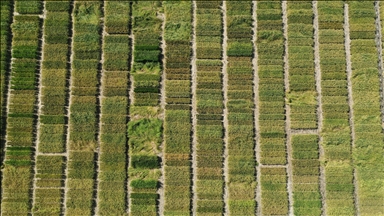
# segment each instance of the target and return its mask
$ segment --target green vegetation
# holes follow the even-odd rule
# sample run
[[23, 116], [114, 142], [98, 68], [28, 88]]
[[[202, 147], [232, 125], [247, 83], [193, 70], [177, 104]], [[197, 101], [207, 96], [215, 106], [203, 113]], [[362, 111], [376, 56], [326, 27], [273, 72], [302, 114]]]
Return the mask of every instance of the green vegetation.
[[[197, 122], [195, 134], [197, 141], [196, 149], [197, 159], [197, 177], [196, 187], [197, 197], [197, 214], [208, 214], [217, 215], [222, 214], [224, 206], [223, 195], [224, 180], [222, 175], [223, 153], [223, 144], [224, 130], [222, 121], [223, 107], [222, 78], [221, 76], [222, 64], [221, 60], [222, 56], [222, 34], [223, 27], [221, 16], [222, 16], [220, 7], [223, 3], [218, 1], [212, 2], [208, 6], [206, 3], [197, 1], [196, 14], [197, 25], [195, 30], [196, 34], [197, 80], [196, 96], [197, 116]], [[186, 83], [185, 88], [187, 92], [190, 83]]]
[[61, 211], [61, 200], [63, 191], [61, 188], [64, 184], [64, 180], [61, 178], [64, 174], [64, 169], [65, 165], [64, 162], [65, 158], [62, 156], [45, 156], [41, 155], [37, 157], [36, 166], [37, 171], [36, 176], [37, 179], [36, 186], [40, 188], [35, 190], [36, 199], [32, 210], [36, 215], [43, 214], [59, 214]]
[[[164, 37], [167, 47], [165, 53], [166, 64], [165, 69], [166, 76], [165, 85], [166, 107], [164, 121], [164, 170], [164, 181], [168, 183], [164, 184], [165, 198], [164, 215], [190, 215], [191, 183], [191, 164], [190, 160], [191, 144], [191, 119], [190, 106], [191, 102], [190, 97], [191, 92], [190, 85], [190, 78], [191, 76], [190, 65], [192, 22], [192, 4], [188, 1], [165, 1], [163, 5], [166, 18], [165, 23]], [[175, 91], [172, 87], [176, 85], [183, 86]]]
[[[281, 2], [259, 2], [257, 11], [258, 27], [257, 31], [258, 35], [257, 44], [258, 53], [259, 93], [259, 110], [260, 116], [259, 122], [260, 128], [260, 140], [261, 154], [260, 162], [263, 164], [286, 164], [285, 134], [284, 97], [285, 97], [284, 82], [283, 55], [284, 51], [281, 6]], [[269, 25], [272, 23], [276, 23], [276, 25]]]
[[[289, 83], [290, 95], [286, 96], [294, 95], [299, 98], [291, 97], [289, 102], [291, 110], [290, 115], [292, 129], [317, 129], [316, 101], [314, 64], [313, 37], [313, 23], [309, 21], [313, 20], [312, 2], [304, 2], [300, 3], [294, 2], [288, 2], [288, 49], [289, 57], [288, 61], [289, 67]], [[301, 100], [302, 97], [305, 100]]]
[[[207, 1], [168, 1], [2, 0], [0, 4], [0, 41], [1, 173], [1, 215], [178, 215], [255, 215], [384, 215], [383, 104], [382, 62], [384, 46], [384, 23], [384, 5], [379, 1]], [[318, 39], [320, 59], [314, 59], [316, 39]], [[321, 92], [317, 92], [315, 78], [320, 78]], [[286, 128], [286, 116], [290, 115], [290, 128]], [[283, 13], [287, 15], [287, 27], [283, 21]], [[315, 27], [317, 9], [319, 29]], [[288, 54], [288, 61], [284, 62], [284, 54]], [[281, 11], [286, 3], [288, 11]], [[314, 71], [318, 63], [321, 71]], [[290, 83], [285, 87], [285, 76]]]
[[293, 194], [293, 205], [295, 215], [321, 215], [321, 208], [322, 204], [321, 199], [319, 181], [319, 166], [318, 139], [318, 135], [293, 135], [291, 139], [292, 152]]
[[126, 193], [128, 157], [127, 152], [127, 127], [126, 123], [128, 120], [127, 116], [128, 112], [128, 85], [129, 81], [128, 76], [129, 63], [131, 52], [131, 42], [127, 34], [130, 31], [129, 26], [130, 19], [128, 15], [122, 16], [122, 14], [130, 14], [130, 2], [119, 2], [109, 1], [105, 3], [105, 11], [104, 15], [105, 19], [105, 31], [110, 34], [103, 37], [103, 52], [104, 58], [103, 71], [102, 90], [103, 98], [101, 102], [100, 151], [100, 170], [98, 190], [99, 205], [99, 215], [124, 215], [126, 211]]
[[262, 196], [261, 200], [262, 204], [262, 212], [264, 216], [264, 214], [277, 215], [286, 215], [288, 212], [288, 195], [286, 190], [287, 186], [287, 182], [286, 169], [284, 168], [267, 168], [261, 167], [261, 176], [260, 185], [261, 183]]
[[254, 199], [256, 183], [254, 179], [256, 162], [253, 149], [255, 145], [254, 138], [255, 134], [253, 116], [254, 103], [253, 96], [253, 70], [252, 59], [253, 55], [252, 30], [252, 2], [241, 2], [227, 1], [227, 27], [228, 45], [227, 50], [228, 62], [227, 66], [228, 82], [228, 89], [227, 94], [228, 100], [227, 104], [228, 114], [228, 175], [229, 181], [228, 185], [229, 197], [228, 204], [230, 215], [253, 215], [256, 208], [256, 203]]
[[158, 193], [157, 195], [158, 181], [160, 177], [160, 160], [157, 158], [160, 151], [159, 147], [162, 140], [162, 121], [158, 116], [160, 112], [159, 108], [160, 90], [161, 66], [160, 56], [161, 52], [160, 46], [161, 26], [162, 20], [156, 15], [161, 12], [160, 2], [156, 1], [141, 1], [132, 3], [132, 24], [134, 39], [133, 66], [132, 70], [133, 80], [133, 102], [130, 108], [130, 115], [135, 116], [128, 124], [128, 133], [130, 162], [129, 175], [131, 192], [130, 207], [132, 215], [156, 215]]
[[[343, 25], [344, 2], [333, 2], [329, 4], [325, 2], [318, 2], [319, 24], [321, 24], [319, 29], [320, 53], [320, 64], [322, 76], [321, 84], [322, 92], [323, 126], [321, 130], [322, 141], [322, 145], [324, 149], [324, 160], [326, 184], [326, 197], [325, 201], [327, 204], [326, 215], [347, 215], [354, 214], [355, 211], [353, 203], [353, 186], [352, 181], [353, 177], [351, 159], [351, 132], [348, 120], [349, 115], [347, 83], [345, 52], [338, 52], [334, 50], [344, 50], [344, 31], [336, 26]], [[342, 188], [348, 190], [340, 190]]]
[[72, 94], [70, 109], [69, 126], [70, 128], [69, 147], [68, 171], [67, 214], [76, 215], [89, 215], [92, 211], [92, 204], [95, 170], [94, 166], [96, 143], [96, 134], [97, 114], [96, 99], [98, 80], [98, 62], [101, 56], [100, 35], [100, 17], [101, 13], [100, 6], [100, 2], [90, 2], [82, 1], [74, 3], [74, 23], [73, 48], [72, 46], [74, 60], [72, 64], [71, 78], [72, 78], [71, 94]]
[[[39, 45], [41, 26], [39, 17], [34, 15], [29, 15], [29, 13], [41, 13], [40, 8], [35, 8], [27, 9], [28, 2], [23, 3], [16, 1], [15, 10], [24, 14], [15, 16], [11, 28], [13, 36], [12, 41], [13, 52], [12, 53], [12, 69], [10, 72], [11, 86], [10, 97], [7, 124], [6, 132], [7, 136], [7, 150], [5, 155], [2, 186], [2, 194], [8, 194], [2, 200], [2, 214], [14, 215], [16, 214], [25, 215], [31, 211], [31, 198], [29, 195], [31, 191], [33, 179], [31, 158], [34, 154], [34, 134], [35, 122], [34, 122], [36, 95], [36, 84], [35, 75], [38, 75]], [[7, 47], [7, 41], [2, 41], [2, 52], [1, 56], [2, 64], [2, 76], [5, 71], [8, 64], [2, 63], [7, 58], [7, 51], [3, 49]], [[10, 10], [10, 2], [2, 2], [0, 7], [8, 7]], [[3, 29], [3, 16], [8, 13], [2, 14], [2, 31], [9, 29], [5, 25]], [[10, 22], [9, 18], [4, 20]], [[1, 36], [3, 40], [3, 33]]]
[[383, 154], [384, 138], [381, 118], [380, 101], [380, 82], [378, 82], [378, 75], [380, 72], [377, 67], [377, 48], [375, 42], [375, 21], [376, 15], [373, 1], [366, 1], [364, 2], [349, 2], [350, 8], [349, 14], [351, 46], [352, 75], [353, 117], [355, 128], [355, 136], [353, 152], [353, 161], [355, 166], [357, 181], [357, 189], [359, 202], [358, 205], [360, 215], [379, 215], [384, 214], [383, 204], [380, 200], [384, 200], [384, 165]]

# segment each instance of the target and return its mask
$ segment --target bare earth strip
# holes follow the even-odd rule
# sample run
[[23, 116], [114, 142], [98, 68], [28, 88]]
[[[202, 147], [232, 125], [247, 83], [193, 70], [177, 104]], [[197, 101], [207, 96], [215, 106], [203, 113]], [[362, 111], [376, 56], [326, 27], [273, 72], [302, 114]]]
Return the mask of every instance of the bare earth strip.
[[383, 55], [382, 36], [381, 20], [380, 9], [380, 1], [375, 1], [376, 22], [376, 44], [378, 52], [378, 66], [379, 72], [380, 88], [381, 106], [382, 124], [383, 132], [384, 130], [384, 77], [383, 73], [384, 68], [383, 61]]
[[[44, 37], [44, 24], [42, 24], [41, 33], [41, 45], [40, 43], [41, 49], [40, 54], [41, 54], [39, 62], [39, 72], [37, 80], [38, 85], [37, 100], [37, 120], [35, 128], [36, 128], [36, 137], [34, 147], [35, 145], [34, 162], [34, 166], [33, 170], [34, 170], [33, 176], [32, 201], [32, 209], [35, 205], [36, 199], [36, 189], [37, 177], [36, 179], [37, 171], [37, 158], [39, 154], [40, 132], [40, 119], [42, 107], [42, 70], [44, 55], [44, 46], [45, 42]], [[43, 1], [43, 5], [42, 14], [38, 16], [44, 20], [45, 20], [47, 11], [46, 10], [46, 1]], [[31, 211], [33, 212], [33, 208]]]
[[[317, 133], [319, 136], [319, 161], [321, 162], [324, 157], [324, 150], [321, 144], [322, 142], [322, 138], [321, 133], [323, 122], [322, 100], [321, 77], [320, 59], [319, 42], [319, 31], [318, 16], [317, 1], [312, 1], [314, 18], [313, 22], [314, 28], [314, 48], [315, 70], [316, 87], [317, 95], [317, 105], [318, 103], [317, 114], [318, 126]], [[326, 203], [326, 184], [324, 164], [320, 164], [320, 173], [319, 180], [321, 199], [322, 205], [321, 209], [322, 215], [325, 215]]]
[[253, 44], [254, 56], [252, 62], [254, 73], [253, 87], [254, 95], [254, 108], [255, 106], [254, 112], [255, 136], [255, 148], [256, 170], [256, 182], [257, 182], [255, 199], [256, 201], [256, 215], [261, 215], [261, 188], [260, 177], [261, 173], [260, 168], [261, 167], [259, 159], [260, 159], [260, 152], [261, 150], [259, 140], [259, 125], [258, 121], [259, 117], [259, 106], [258, 102], [259, 100], [258, 87], [259, 83], [258, 68], [258, 55], [256, 42], [257, 40], [257, 1], [252, 1], [253, 6], [252, 10], [253, 24], [253, 39], [252, 37]]
[[228, 166], [228, 156], [229, 152], [228, 147], [228, 135], [229, 137], [228, 130], [229, 126], [228, 119], [228, 110], [227, 106], [228, 102], [228, 79], [227, 66], [228, 62], [227, 57], [227, 43], [228, 39], [227, 34], [227, 12], [226, 1], [223, 1], [222, 5], [223, 33], [223, 41], [222, 46], [223, 54], [222, 60], [223, 66], [222, 70], [223, 76], [223, 89], [222, 87], [224, 101], [223, 102], [224, 106], [223, 113], [223, 119], [224, 137], [223, 141], [224, 141], [223, 165], [224, 185], [223, 202], [224, 200], [224, 215], [230, 215], [228, 200], [229, 200], [229, 194], [228, 187], [229, 179], [228, 175], [229, 171]]
[[192, 159], [192, 196], [191, 211], [192, 215], [196, 215], [197, 209], [197, 198], [198, 200], [196, 188], [197, 178], [197, 139], [196, 134], [197, 130], [196, 125], [197, 127], [197, 103], [196, 99], [197, 79], [196, 51], [197, 47], [196, 42], [196, 25], [197, 27], [196, 12], [197, 6], [195, 1], [192, 1], [192, 29], [192, 49], [191, 66], [192, 84], [191, 88], [192, 94], [192, 113], [191, 111], [192, 121]]
[[[130, 105], [134, 104], [134, 92], [133, 77], [131, 73], [133, 67], [134, 59], [133, 50], [134, 52], [134, 36], [132, 26], [133, 15], [132, 14], [133, 7], [132, 6], [132, 2], [130, 2], [130, 26], [131, 26], [129, 34], [130, 41], [131, 45], [130, 50], [131, 53], [129, 65], [130, 70], [128, 76], [129, 83], [127, 85], [128, 89], [128, 99], [129, 107], [131, 106]], [[126, 171], [127, 169], [126, 177], [126, 211], [129, 216], [130, 214], [130, 205], [131, 207], [130, 191], [131, 191], [129, 183], [129, 177], [128, 173], [130, 164], [129, 145], [128, 143], [129, 141], [128, 133], [126, 133], [127, 139], [126, 160]], [[129, 120], [127, 122], [134, 119], [134, 117], [130, 115], [130, 108], [128, 108], [128, 118]]]
[[99, 77], [99, 93], [98, 98], [99, 114], [97, 119], [98, 123], [98, 131], [97, 138], [98, 148], [96, 149], [97, 153], [97, 161], [95, 162], [96, 166], [95, 179], [94, 195], [95, 201], [94, 199], [95, 204], [94, 211], [95, 215], [99, 215], [99, 200], [100, 200], [99, 196], [100, 188], [99, 189], [100, 183], [99, 176], [101, 169], [100, 159], [101, 155], [100, 148], [101, 150], [101, 135], [102, 123], [101, 121], [103, 113], [102, 114], [101, 107], [103, 106], [103, 102], [104, 94], [103, 95], [104, 84], [103, 79], [104, 81], [104, 43], [105, 37], [107, 34], [104, 23], [105, 19], [105, 4], [103, 0], [101, 8], [103, 17], [101, 18], [102, 20], [101, 24], [102, 28], [101, 45], [101, 56], [100, 65], [101, 65]]
[[[352, 68], [351, 57], [350, 44], [351, 44], [349, 28], [349, 6], [346, 2], [344, 5], [344, 24], [345, 44], [345, 48], [347, 67], [346, 66], [347, 73], [348, 93], [349, 115], [349, 122], [351, 130], [351, 136], [352, 140], [351, 141], [352, 149], [354, 149], [355, 145], [355, 131], [354, 122], [353, 115], [354, 117], [353, 111], [353, 107], [352, 84]], [[357, 179], [356, 169], [354, 167], [353, 169], [353, 174], [354, 194], [354, 198], [355, 214], [359, 216], [359, 209]]]
[[[163, 65], [162, 70], [160, 85], [161, 86], [160, 93], [160, 102], [161, 112], [160, 117], [162, 120], [164, 125], [165, 115], [165, 106], [166, 102], [165, 101], [166, 99], [165, 94], [166, 66], [166, 61], [165, 57], [166, 45], [164, 35], [166, 18], [165, 13], [163, 13], [159, 15], [161, 15], [162, 23], [161, 30], [162, 28], [161, 41], [161, 48], [163, 59], [162, 57], [162, 62], [161, 64]], [[157, 192], [159, 195], [157, 214], [160, 215], [164, 215], [165, 194], [164, 187], [165, 181], [164, 177], [165, 169], [165, 162], [164, 164], [165, 159], [164, 154], [165, 143], [164, 132], [163, 134], [163, 138], [161, 143], [160, 146], [161, 151], [159, 152], [158, 157], [160, 157], [162, 162], [161, 165], [160, 172], [161, 170], [161, 175], [159, 179], [160, 185], [162, 185], [158, 188]]]
[[67, 127], [66, 136], [66, 158], [67, 158], [65, 166], [65, 170], [64, 175], [65, 175], [64, 188], [64, 194], [63, 201], [64, 203], [63, 208], [63, 212], [62, 210], [63, 215], [66, 215], [67, 204], [68, 186], [68, 171], [69, 173], [68, 167], [69, 155], [70, 147], [69, 149], [70, 131], [71, 131], [69, 121], [71, 114], [70, 108], [72, 104], [72, 93], [71, 88], [73, 85], [73, 80], [71, 75], [73, 70], [72, 63], [73, 63], [74, 55], [73, 49], [74, 45], [73, 34], [74, 36], [74, 9], [76, 1], [74, 0], [71, 3], [70, 20], [71, 26], [70, 45], [69, 49], [70, 51], [70, 56], [69, 61], [70, 67], [68, 73], [68, 96], [67, 94], [68, 101], [68, 105], [66, 108]]
[[[291, 141], [291, 137], [290, 110], [290, 106], [285, 102], [286, 123], [285, 127], [286, 137], [287, 160], [287, 183], [288, 199], [289, 209], [288, 214], [291, 215], [294, 213], [293, 204], [292, 171], [292, 156]], [[286, 95], [290, 91], [289, 84], [289, 72], [288, 74], [289, 69], [288, 56], [289, 55], [288, 50], [288, 30], [287, 5], [287, 1], [282, 1], [283, 24], [284, 36], [284, 48], [285, 52], [284, 57], [284, 81], [285, 91]]]

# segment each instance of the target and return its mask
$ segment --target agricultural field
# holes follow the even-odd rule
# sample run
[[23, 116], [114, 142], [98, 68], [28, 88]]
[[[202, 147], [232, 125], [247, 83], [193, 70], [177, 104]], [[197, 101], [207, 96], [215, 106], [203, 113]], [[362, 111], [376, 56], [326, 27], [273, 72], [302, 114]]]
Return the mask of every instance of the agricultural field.
[[5, 216], [24, 215], [79, 215], [175, 216], [196, 215], [215, 216], [223, 215], [246, 216], [253, 215], [384, 216], [384, 3], [378, 0], [344, 1], [234, 1], [200, 1], [172, 0], [168, 1], [98, 0], [1, 0], [0, 82], [1, 172], [0, 214]]

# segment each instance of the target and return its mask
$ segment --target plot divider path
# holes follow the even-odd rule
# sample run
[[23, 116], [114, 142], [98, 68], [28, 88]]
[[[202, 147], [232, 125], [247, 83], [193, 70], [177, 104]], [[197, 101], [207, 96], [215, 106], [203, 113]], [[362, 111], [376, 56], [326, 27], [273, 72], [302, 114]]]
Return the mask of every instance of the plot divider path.
[[74, 33], [74, 11], [76, 0], [70, 0], [69, 22], [70, 24], [69, 47], [69, 62], [66, 64], [69, 64], [68, 68], [67, 77], [67, 84], [66, 82], [67, 88], [66, 96], [67, 102], [67, 106], [65, 111], [66, 113], [65, 117], [66, 119], [65, 144], [65, 150], [66, 160], [64, 174], [65, 177], [64, 182], [63, 206], [63, 215], [67, 215], [67, 206], [68, 184], [69, 164], [70, 147], [69, 149], [70, 143], [70, 134], [71, 130], [69, 121], [70, 121], [71, 112], [70, 108], [72, 104], [72, 92], [71, 88], [73, 84], [72, 72], [73, 68], [72, 66], [74, 58], [74, 41], [73, 37]]
[[223, 40], [222, 47], [222, 66], [223, 64], [222, 71], [222, 78], [223, 84], [222, 88], [223, 96], [223, 125], [224, 135], [223, 140], [224, 144], [223, 159], [223, 165], [224, 187], [223, 191], [224, 211], [224, 216], [230, 215], [230, 211], [228, 202], [229, 200], [229, 193], [228, 189], [229, 179], [229, 168], [228, 163], [229, 151], [228, 146], [229, 138], [228, 107], [228, 73], [227, 69], [228, 65], [227, 46], [228, 37], [227, 22], [227, 4], [225, 0], [222, 3], [222, 17], [223, 31], [222, 42]]
[[[290, 110], [291, 110], [290, 106], [286, 101], [285, 106], [286, 123], [285, 126], [286, 135], [287, 163], [287, 181], [288, 201], [289, 209], [288, 214], [294, 214], [293, 203], [293, 198], [292, 167], [292, 158], [291, 135], [291, 122], [290, 117], [291, 113]], [[289, 65], [288, 58], [289, 60], [288, 43], [288, 20], [287, 1], [282, 1], [283, 23], [284, 45], [284, 82], [285, 92], [286, 96], [290, 91], [289, 80]]]
[[[316, 133], [319, 137], [318, 143], [319, 153], [319, 160], [320, 162], [324, 160], [324, 150], [321, 144], [324, 141], [321, 135], [321, 131], [323, 126], [323, 120], [322, 99], [321, 76], [320, 59], [319, 36], [319, 20], [318, 15], [317, 0], [312, 1], [314, 20], [313, 18], [314, 34], [314, 52], [315, 74], [316, 86], [317, 96], [316, 100], [317, 100], [317, 127]], [[319, 183], [321, 198], [321, 215], [324, 216], [326, 207], [326, 185], [325, 172], [324, 165], [320, 163], [319, 169], [320, 171], [319, 179]]]
[[93, 199], [94, 197], [94, 204], [93, 215], [100, 215], [100, 210], [99, 206], [100, 200], [100, 187], [101, 157], [101, 149], [102, 121], [103, 115], [102, 111], [104, 94], [103, 94], [105, 69], [104, 65], [105, 51], [104, 53], [105, 47], [105, 36], [108, 35], [105, 28], [105, 20], [106, 8], [105, 1], [103, 0], [101, 4], [101, 19], [100, 17], [101, 23], [101, 35], [100, 39], [101, 55], [98, 71], [99, 72], [98, 77], [98, 88], [97, 105], [98, 109], [96, 109], [98, 114], [96, 120], [98, 126], [97, 131], [97, 142], [96, 155], [97, 161], [95, 161], [95, 181]]
[[259, 130], [260, 132], [259, 123], [259, 95], [258, 88], [259, 84], [258, 65], [258, 51], [256, 43], [257, 43], [257, 1], [252, 1], [252, 11], [253, 27], [252, 32], [253, 30], [252, 41], [253, 51], [254, 55], [252, 60], [253, 74], [253, 84], [254, 106], [254, 125], [255, 135], [254, 139], [255, 141], [255, 145], [254, 152], [255, 150], [256, 170], [256, 179], [255, 198], [256, 204], [255, 215], [261, 215], [261, 186], [260, 177], [261, 173], [260, 169], [261, 165], [260, 160], [260, 141], [259, 139], [260, 135]]
[[196, 12], [197, 8], [196, 1], [192, 1], [192, 45], [191, 68], [191, 91], [192, 95], [191, 104], [191, 112], [192, 134], [191, 153], [192, 165], [191, 170], [192, 168], [192, 174], [191, 172], [192, 177], [191, 188], [192, 188], [191, 213], [194, 216], [197, 214], [198, 197], [197, 190], [197, 185], [196, 185], [198, 177], [197, 174], [197, 169], [198, 165], [197, 160], [197, 101], [196, 97], [197, 83], [197, 46], [196, 37], [197, 19]]
[[[164, 36], [166, 19], [165, 13], [164, 11], [161, 15], [162, 19], [161, 32], [161, 36], [162, 66], [163, 64], [162, 71], [160, 85], [161, 86], [160, 93], [160, 98], [161, 118], [164, 126], [165, 116], [165, 108], [166, 102], [165, 91], [166, 69], [166, 57], [165, 59], [166, 44]], [[165, 181], [164, 175], [165, 171], [164, 167], [165, 161], [165, 157], [164, 153], [165, 143], [164, 134], [162, 134], [162, 141], [160, 145], [160, 151], [158, 155], [161, 159], [160, 169], [161, 175], [159, 179], [160, 185], [162, 185], [158, 188], [157, 192], [159, 195], [157, 214], [158, 215], [164, 215], [165, 193], [164, 189]]]
[[[134, 103], [134, 81], [132, 73], [133, 65], [134, 61], [134, 57], [133, 53], [134, 49], [134, 42], [135, 37], [134, 36], [132, 26], [133, 28], [133, 11], [132, 13], [133, 7], [133, 3], [134, 2], [130, 1], [130, 25], [131, 27], [129, 31], [130, 49], [131, 55], [129, 59], [129, 66], [130, 70], [128, 76], [128, 98], [129, 106]], [[127, 138], [127, 142], [126, 163], [127, 168], [126, 189], [126, 202], [126, 212], [129, 216], [130, 212], [131, 206], [131, 198], [130, 200], [131, 191], [129, 183], [130, 182], [130, 178], [129, 174], [130, 160], [131, 155], [129, 154], [130, 150], [129, 142], [129, 138], [128, 129], [126, 134]], [[134, 117], [131, 114], [129, 107], [128, 110], [128, 117], [129, 119], [127, 123]]]
[[380, 89], [381, 113], [382, 123], [383, 133], [384, 131], [384, 73], [383, 54], [383, 43], [382, 26], [383, 24], [381, 20], [383, 19], [381, 12], [381, 10], [383, 10], [380, 5], [380, 1], [375, 1], [376, 25], [376, 43], [378, 54], [378, 68], [380, 85]]
[[[352, 73], [351, 50], [350, 28], [349, 23], [349, 7], [348, 3], [344, 3], [344, 29], [345, 45], [346, 63], [348, 90], [348, 95], [349, 117], [349, 122], [351, 133], [351, 144], [352, 148], [351, 155], [355, 146], [355, 136], [354, 115], [353, 104], [354, 104], [353, 100], [352, 79], [353, 71]], [[356, 169], [353, 165], [353, 183], [354, 187], [353, 196], [355, 212], [355, 215], [359, 215], [359, 202], [358, 197], [357, 176]], [[352, 165], [353, 163], [353, 158], [352, 160]]]
[[[38, 69], [39, 67], [39, 72], [37, 80], [38, 91], [37, 94], [37, 102], [36, 100], [37, 108], [37, 113], [36, 126], [35, 137], [36, 135], [35, 142], [34, 167], [33, 169], [34, 171], [33, 176], [32, 205], [32, 209], [35, 205], [36, 201], [36, 196], [37, 172], [37, 161], [38, 155], [40, 155], [39, 147], [40, 139], [40, 129], [41, 125], [40, 122], [40, 118], [42, 110], [42, 79], [43, 75], [42, 75], [44, 56], [44, 50], [43, 48], [45, 44], [44, 36], [45, 30], [45, 26], [46, 25], [42, 24], [41, 33], [41, 41], [40, 48], [41, 46], [40, 55], [41, 55], [39, 61], [38, 59], [39, 64]], [[46, 3], [44, 0], [43, 3], [42, 15], [38, 16], [44, 20], [42, 22], [43, 24], [46, 17], [47, 12], [46, 7]], [[33, 213], [33, 208], [32, 211]]]

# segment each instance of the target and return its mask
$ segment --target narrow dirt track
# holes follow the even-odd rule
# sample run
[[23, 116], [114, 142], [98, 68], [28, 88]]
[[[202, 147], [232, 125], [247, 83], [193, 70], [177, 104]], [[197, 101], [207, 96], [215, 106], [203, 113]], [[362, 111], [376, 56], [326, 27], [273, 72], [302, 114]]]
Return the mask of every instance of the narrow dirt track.
[[[351, 50], [350, 43], [351, 45], [349, 26], [349, 6], [346, 2], [344, 5], [344, 28], [345, 44], [345, 48], [347, 67], [346, 66], [347, 73], [348, 93], [349, 115], [349, 123], [351, 130], [351, 141], [352, 149], [354, 149], [355, 145], [355, 130], [353, 114], [353, 107], [354, 101], [353, 103], [352, 78], [353, 74], [352, 73]], [[357, 179], [356, 170], [357, 169], [353, 168], [353, 175], [354, 193], [353, 198], [354, 196], [354, 203], [356, 215], [359, 215], [359, 207], [358, 192]]]
[[[317, 110], [317, 114], [318, 126], [317, 133], [319, 136], [319, 161], [321, 162], [324, 157], [324, 150], [322, 146], [322, 138], [321, 133], [323, 122], [322, 100], [321, 77], [320, 59], [319, 36], [319, 29], [318, 16], [317, 1], [312, 1], [314, 18], [313, 22], [314, 28], [314, 48], [315, 70], [316, 89], [317, 93], [317, 103], [318, 105]], [[326, 187], [325, 170], [324, 166], [320, 164], [320, 173], [319, 180], [321, 199], [322, 205], [321, 209], [322, 215], [325, 215], [326, 203]]]
[[222, 70], [223, 78], [223, 89], [222, 87], [223, 95], [223, 101], [224, 105], [223, 114], [223, 127], [225, 132], [223, 142], [224, 140], [224, 149], [223, 158], [224, 156], [223, 164], [224, 186], [223, 200], [224, 202], [224, 215], [226, 216], [230, 214], [228, 201], [229, 199], [229, 192], [228, 188], [229, 178], [228, 174], [229, 172], [228, 158], [229, 154], [228, 146], [229, 138], [228, 140], [229, 134], [228, 110], [227, 106], [228, 102], [228, 79], [227, 66], [228, 62], [227, 57], [227, 43], [228, 39], [227, 34], [227, 12], [226, 1], [223, 1], [222, 6], [222, 11], [223, 17], [222, 15], [223, 33], [223, 41], [222, 45], [223, 55], [222, 60], [223, 66]]
[[191, 112], [192, 120], [192, 149], [191, 147], [192, 153], [192, 191], [192, 204], [191, 208], [192, 212], [192, 215], [196, 215], [197, 211], [197, 189], [196, 185], [197, 179], [197, 134], [196, 136], [197, 130], [197, 102], [196, 98], [197, 80], [197, 69], [196, 60], [197, 62], [196, 53], [197, 48], [196, 41], [196, 25], [197, 27], [196, 12], [197, 6], [195, 0], [192, 3], [192, 24], [193, 22], [192, 29], [192, 55], [191, 62], [192, 84], [191, 88], [192, 94], [192, 114]]
[[66, 130], [67, 128], [66, 135], [66, 139], [65, 137], [66, 143], [66, 150], [65, 155], [66, 153], [66, 159], [64, 175], [65, 175], [64, 188], [63, 203], [64, 201], [63, 210], [63, 215], [66, 215], [67, 205], [68, 183], [68, 175], [69, 171], [68, 167], [69, 160], [70, 132], [71, 130], [69, 122], [71, 114], [70, 108], [72, 104], [72, 92], [71, 88], [73, 85], [72, 73], [73, 69], [74, 52], [73, 47], [74, 49], [74, 43], [73, 36], [75, 31], [74, 30], [74, 19], [75, 21], [74, 13], [74, 9], [76, 2], [75, 0], [71, 1], [70, 21], [71, 25], [70, 46], [69, 48], [70, 52], [70, 56], [69, 61], [70, 67], [68, 73], [68, 96], [67, 94], [68, 101], [68, 105], [66, 108], [66, 115], [67, 121]]
[[[161, 113], [159, 117], [160, 118], [162, 119], [164, 126], [165, 114], [165, 109], [166, 99], [165, 94], [166, 66], [166, 60], [165, 56], [166, 46], [164, 35], [166, 18], [165, 13], [161, 14], [162, 23], [161, 30], [162, 28], [161, 43], [161, 49], [163, 58], [162, 59], [162, 71], [160, 85], [161, 86], [160, 93], [160, 101]], [[165, 171], [164, 167], [165, 163], [164, 164], [165, 159], [164, 154], [165, 142], [164, 135], [165, 135], [163, 132], [163, 138], [160, 147], [161, 150], [158, 155], [161, 159], [161, 175], [159, 179], [160, 185], [162, 185], [158, 188], [157, 193], [159, 194], [158, 205], [158, 210], [157, 214], [160, 215], [164, 215], [165, 195], [164, 186], [165, 182], [164, 175]]]
[[105, 37], [107, 34], [104, 23], [105, 21], [105, 5], [104, 1], [103, 1], [101, 9], [103, 14], [101, 26], [102, 30], [101, 41], [101, 57], [100, 62], [101, 68], [99, 72], [100, 73], [99, 80], [99, 89], [98, 102], [97, 106], [99, 106], [99, 113], [97, 119], [98, 123], [97, 140], [98, 148], [95, 150], [97, 151], [96, 172], [95, 177], [96, 175], [95, 184], [95, 196], [94, 194], [95, 202], [95, 206], [94, 211], [95, 215], [99, 215], [99, 197], [100, 187], [99, 189], [100, 183], [99, 177], [101, 170], [101, 160], [100, 160], [102, 152], [101, 151], [101, 138], [102, 124], [101, 120], [103, 115], [101, 108], [103, 104], [104, 92], [103, 94], [104, 84], [104, 50], [104, 45]]
[[[36, 138], [34, 142], [35, 151], [34, 155], [33, 180], [32, 178], [33, 183], [32, 190], [32, 208], [35, 206], [36, 202], [36, 194], [37, 172], [37, 158], [39, 154], [40, 132], [41, 123], [40, 125], [40, 119], [42, 108], [42, 69], [44, 57], [44, 43], [45, 45], [44, 32], [45, 28], [43, 24], [42, 23], [41, 34], [41, 40], [40, 44], [41, 48], [40, 54], [41, 54], [39, 61], [39, 72], [37, 80], [38, 85], [37, 98], [37, 120], [35, 128]], [[46, 3], [44, 0], [43, 4], [42, 15], [38, 15], [41, 19], [45, 20], [47, 11], [46, 10]]]
[[[293, 194], [292, 171], [292, 159], [291, 138], [291, 134], [290, 111], [290, 107], [286, 102], [285, 104], [286, 122], [285, 126], [286, 138], [287, 161], [287, 183], [288, 199], [289, 209], [288, 214], [293, 216]], [[285, 52], [284, 59], [284, 79], [285, 93], [288, 94], [290, 90], [289, 85], [289, 68], [288, 55], [289, 57], [288, 48], [288, 24], [287, 1], [282, 1], [283, 24], [284, 36], [284, 48]]]
[[253, 39], [252, 37], [253, 42], [254, 56], [252, 62], [254, 73], [253, 87], [254, 97], [254, 121], [255, 127], [254, 125], [255, 131], [255, 158], [257, 163], [256, 166], [256, 182], [257, 182], [255, 199], [256, 203], [256, 215], [261, 215], [261, 188], [260, 177], [261, 173], [260, 166], [260, 152], [261, 150], [259, 140], [259, 125], [258, 121], [259, 117], [259, 102], [258, 104], [259, 98], [258, 87], [259, 83], [258, 68], [258, 55], [256, 42], [257, 40], [257, 1], [252, 1], [253, 6], [252, 10], [253, 24]]
[[383, 52], [382, 37], [382, 33], [380, 7], [380, 1], [375, 1], [375, 6], [376, 18], [375, 23], [376, 21], [376, 44], [378, 52], [378, 67], [379, 71], [380, 87], [381, 107], [382, 123], [382, 127], [384, 132], [384, 77]]

